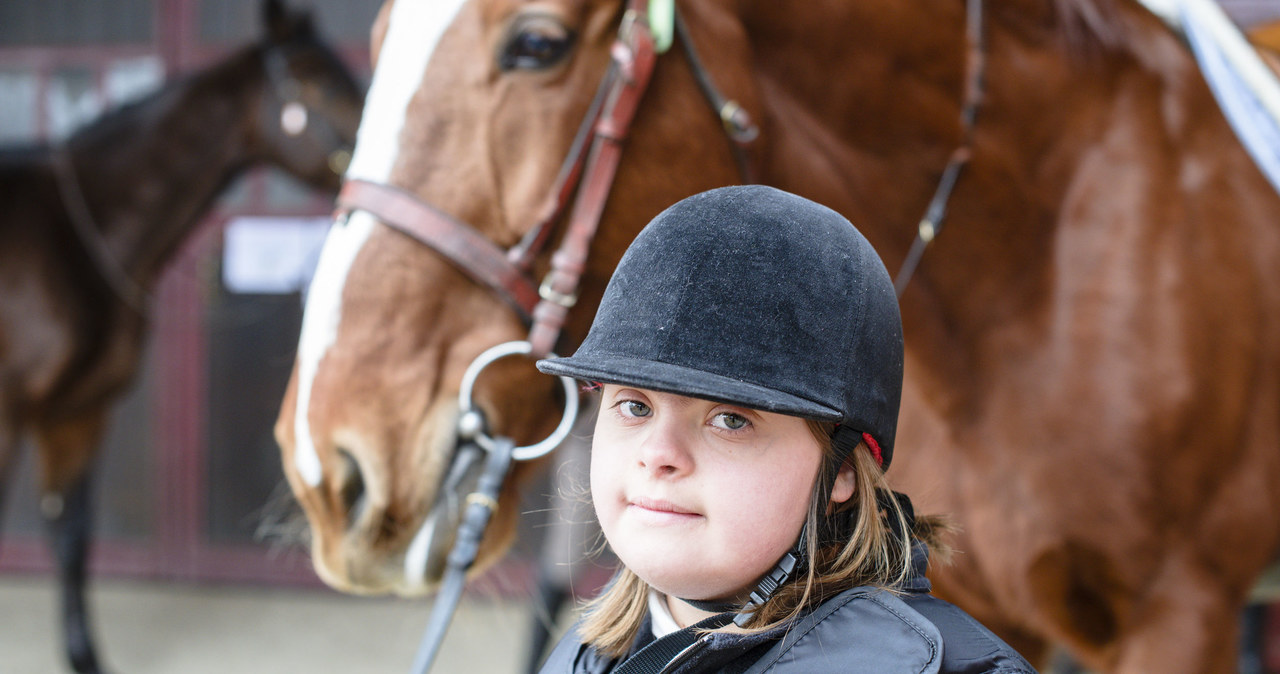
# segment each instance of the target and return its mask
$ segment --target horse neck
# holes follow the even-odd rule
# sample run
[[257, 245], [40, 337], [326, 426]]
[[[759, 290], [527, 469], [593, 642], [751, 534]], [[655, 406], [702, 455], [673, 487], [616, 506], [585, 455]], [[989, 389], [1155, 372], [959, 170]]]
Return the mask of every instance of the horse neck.
[[241, 51], [218, 64], [169, 84], [148, 98], [113, 113], [73, 136], [67, 144], [80, 188], [95, 226], [99, 228], [110, 252], [142, 287], [152, 286], [163, 267], [215, 199], [255, 159], [253, 121], [265, 81], [255, 49]]
[[[1140, 77], [1155, 91], [1159, 78], [1186, 77], [1194, 68], [1166, 33], [1134, 6], [1102, 0], [1019, 0], [985, 4], [985, 93], [977, 119], [972, 159], [950, 200], [944, 231], [928, 250], [904, 300], [904, 319], [913, 335], [934, 335], [940, 340], [965, 340], [1033, 306], [1047, 292], [1054, 233], [1072, 178], [1082, 170], [1082, 156], [1098, 143], [1122, 104], [1135, 96], [1117, 94]], [[771, 139], [761, 162], [766, 182], [814, 196], [850, 216], [883, 255], [892, 274], [904, 258], [950, 154], [962, 143], [960, 115], [968, 43], [964, 26], [964, 2], [945, 3], [832, 3], [808, 25], [780, 16], [748, 17]], [[759, 3], [760, 13], [786, 12], [775, 3]], [[797, 63], [806, 54], [819, 56], [823, 63]], [[849, 70], [835, 71], [830, 63], [854, 64]]]

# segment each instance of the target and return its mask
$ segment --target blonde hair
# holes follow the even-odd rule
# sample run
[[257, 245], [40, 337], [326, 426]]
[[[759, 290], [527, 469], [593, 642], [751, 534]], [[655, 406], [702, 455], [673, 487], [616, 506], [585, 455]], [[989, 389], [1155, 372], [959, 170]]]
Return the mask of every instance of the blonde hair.
[[[834, 424], [809, 420], [809, 428], [824, 449], [823, 467], [812, 490], [806, 521], [806, 559], [810, 560], [804, 573], [780, 587], [764, 605], [757, 609], [745, 629], [750, 632], [763, 631], [791, 620], [840, 592], [859, 586], [875, 586], [895, 590], [911, 576], [912, 537], [927, 544], [937, 560], [946, 563], [952, 548], [943, 540], [952, 530], [952, 525], [940, 516], [916, 516], [909, 536], [898, 536], [893, 531], [904, 531], [911, 524], [895, 498], [878, 500], [877, 493], [890, 493], [882, 469], [864, 443], [860, 443], [846, 462], [852, 466], [855, 482], [854, 494], [848, 501], [834, 505], [828, 515], [829, 483], [836, 472], [837, 455], [831, 440]], [[631, 647], [646, 615], [649, 585], [624, 566], [601, 595], [587, 604], [580, 632], [583, 641], [609, 657], [622, 657]], [[843, 541], [820, 541], [824, 517], [849, 517], [853, 526], [845, 528]]]

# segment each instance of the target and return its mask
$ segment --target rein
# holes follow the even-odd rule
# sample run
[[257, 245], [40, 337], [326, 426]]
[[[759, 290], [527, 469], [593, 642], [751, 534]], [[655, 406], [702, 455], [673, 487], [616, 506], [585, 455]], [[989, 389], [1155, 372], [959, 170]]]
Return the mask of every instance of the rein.
[[150, 295], [129, 273], [114, 255], [92, 215], [75, 170], [70, 151], [65, 147], [57, 147], [51, 153], [54, 176], [63, 205], [71, 221], [76, 237], [93, 262], [95, 268], [118, 298], [140, 315], [145, 315], [149, 304]]
[[[625, 139], [650, 79], [657, 54], [647, 0], [629, 0], [611, 53], [611, 61], [534, 227], [513, 247], [505, 251], [470, 226], [394, 186], [370, 181], [347, 179], [338, 197], [335, 218], [338, 222], [357, 210], [366, 211], [385, 224], [436, 251], [472, 279], [489, 288], [518, 314], [530, 330], [531, 356], [539, 359], [552, 351], [560, 337], [567, 314], [576, 302], [590, 247], [612, 187]], [[751, 178], [744, 148], [759, 134], [757, 128], [740, 105], [718, 93], [676, 13], [676, 30], [700, 87], [723, 122], [746, 180]], [[540, 284], [533, 279], [532, 268], [559, 220], [568, 212], [568, 223], [559, 248], [551, 255], [551, 268]]]
[[961, 133], [961, 143], [953, 152], [943, 170], [939, 184], [917, 228], [917, 234], [894, 280], [895, 293], [901, 298], [927, 247], [941, 230], [951, 194], [962, 170], [969, 162], [972, 155], [973, 137], [977, 114], [983, 95], [985, 68], [985, 49], [982, 28], [982, 0], [966, 0], [966, 36], [968, 47], [966, 54], [966, 76], [963, 102], [960, 115]]
[[[458, 425], [459, 444], [451, 463], [475, 464], [486, 453], [487, 457], [475, 490], [465, 498], [465, 511], [458, 527], [454, 544], [448, 555], [440, 592], [437, 596], [411, 671], [423, 674], [429, 671], [438, 653], [465, 586], [466, 573], [475, 562], [487, 524], [499, 506], [500, 491], [513, 462], [538, 458], [552, 451], [567, 438], [577, 418], [579, 405], [575, 382], [569, 377], [560, 377], [565, 396], [565, 411], [559, 424], [549, 437], [533, 445], [518, 448], [510, 438], [489, 436], [483, 414], [473, 405], [472, 394], [475, 383], [483, 370], [493, 362], [504, 357], [529, 354], [533, 347], [527, 342], [509, 342], [489, 348], [471, 363], [464, 374], [459, 396], [460, 415]], [[426, 551], [419, 548], [416, 536], [406, 557], [422, 557], [424, 566]], [[470, 466], [455, 466], [450, 473], [458, 473]]]
[[[467, 570], [474, 564], [486, 526], [498, 505], [499, 493], [513, 462], [540, 457], [558, 446], [568, 435], [577, 416], [579, 399], [573, 379], [561, 377], [565, 390], [565, 414], [553, 435], [531, 447], [516, 448], [509, 438], [487, 436], [485, 420], [471, 401], [471, 390], [480, 372], [493, 361], [506, 356], [553, 357], [568, 311], [574, 306], [589, 251], [614, 180], [624, 141], [651, 76], [658, 51], [650, 21], [648, 0], [629, 0], [611, 54], [611, 62], [566, 157], [538, 222], [518, 244], [505, 251], [468, 225], [395, 186], [362, 180], [346, 180], [338, 197], [334, 220], [341, 221], [357, 210], [366, 211], [385, 224], [436, 251], [477, 282], [491, 289], [530, 326], [529, 340], [497, 344], [470, 364], [460, 391], [459, 443], [452, 462], [476, 463], [481, 449], [488, 455], [475, 491], [466, 497], [466, 508], [448, 556], [443, 581], [411, 670], [422, 674], [430, 670], [461, 597]], [[722, 121], [745, 179], [751, 180], [746, 150], [759, 131], [741, 105], [721, 95], [700, 61], [673, 4], [667, 8], [700, 88]], [[552, 254], [550, 271], [539, 285], [532, 281], [531, 270], [557, 223], [569, 207], [570, 197], [574, 199], [560, 248]], [[421, 531], [405, 557], [425, 560], [425, 538]]]

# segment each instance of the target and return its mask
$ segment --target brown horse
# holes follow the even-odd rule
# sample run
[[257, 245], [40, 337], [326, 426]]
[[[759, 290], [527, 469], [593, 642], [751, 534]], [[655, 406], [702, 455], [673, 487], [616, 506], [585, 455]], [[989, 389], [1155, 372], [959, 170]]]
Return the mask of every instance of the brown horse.
[[7, 213], [0, 221], [0, 404], [0, 474], [11, 466], [21, 433], [30, 432], [37, 443], [44, 512], [58, 563], [68, 655], [77, 672], [100, 671], [85, 613], [84, 585], [90, 521], [89, 486], [92, 460], [110, 407], [125, 391], [138, 368], [148, 320], [148, 298], [163, 268], [215, 199], [242, 172], [261, 161], [277, 165], [318, 189], [336, 191], [339, 182], [331, 161], [352, 146], [363, 100], [361, 89], [334, 52], [318, 39], [307, 14], [293, 13], [276, 1], [265, 3], [266, 36], [209, 67], [169, 83], [149, 97], [107, 114], [57, 146], [0, 151], [0, 192], [6, 195]]
[[[760, 133], [744, 152], [747, 175], [833, 206], [862, 228], [894, 270], [905, 258], [949, 160], [968, 161], [948, 202], [947, 226], [924, 256], [902, 299], [908, 361], [898, 460], [890, 476], [927, 512], [951, 512], [963, 527], [956, 564], [933, 571], [940, 590], [1036, 659], [1061, 643], [1091, 667], [1112, 672], [1223, 672], [1234, 668], [1238, 612], [1258, 572], [1275, 556], [1280, 534], [1280, 201], [1232, 134], [1184, 44], [1132, 0], [992, 0], [969, 31], [965, 0], [772, 3], [682, 0], [679, 7], [707, 74], [758, 122]], [[389, 197], [339, 219], [328, 241], [308, 303], [296, 368], [277, 427], [287, 475], [312, 524], [314, 564], [325, 580], [345, 591], [419, 593], [437, 582], [450, 535], [437, 490], [454, 448], [459, 386], [465, 366], [485, 348], [529, 334], [520, 312], [448, 259], [387, 224], [410, 209]], [[636, 17], [617, 0], [459, 0], [455, 3], [398, 0], [384, 7], [373, 33], [378, 65], [350, 178], [387, 183], [471, 226], [501, 250], [515, 245], [544, 216], [562, 162], [608, 68], [614, 36], [634, 37]], [[691, 193], [743, 180], [737, 158], [684, 50], [659, 55], [625, 144], [560, 351], [582, 338], [611, 269], [638, 228], [664, 207]], [[505, 359], [477, 383], [476, 400], [495, 432], [532, 442], [555, 424], [557, 384], [517, 359]], [[519, 473], [510, 481], [481, 554], [491, 561], [503, 552], [515, 518]], [[624, 77], [642, 76], [646, 64], [625, 48], [616, 50]], [[985, 83], [976, 124], [967, 128], [961, 112], [976, 93], [976, 75]], [[406, 563], [414, 540], [429, 550], [425, 563]], [[552, 263], [542, 254], [531, 265], [540, 274]]]

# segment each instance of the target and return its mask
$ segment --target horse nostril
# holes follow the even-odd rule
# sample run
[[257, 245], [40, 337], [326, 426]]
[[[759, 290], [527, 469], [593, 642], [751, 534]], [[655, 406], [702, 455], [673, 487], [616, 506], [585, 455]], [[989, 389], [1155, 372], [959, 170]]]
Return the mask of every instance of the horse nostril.
[[358, 463], [349, 451], [339, 447], [338, 452], [341, 461], [339, 487], [339, 494], [342, 506], [348, 517], [348, 527], [353, 526], [360, 518], [367, 503], [364, 479]]

